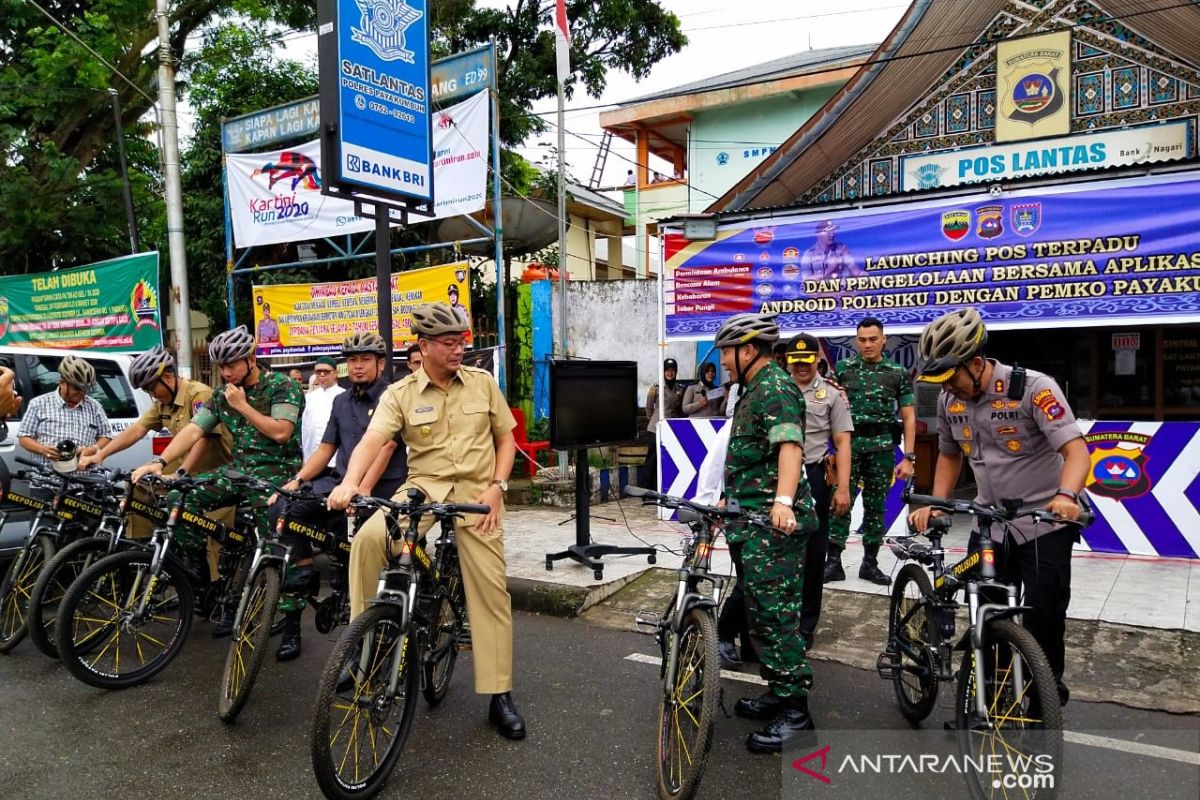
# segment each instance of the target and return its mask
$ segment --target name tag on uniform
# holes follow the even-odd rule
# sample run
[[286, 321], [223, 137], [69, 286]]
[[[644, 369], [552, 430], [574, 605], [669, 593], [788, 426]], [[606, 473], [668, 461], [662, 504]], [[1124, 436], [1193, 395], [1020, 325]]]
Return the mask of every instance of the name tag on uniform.
[[434, 410], [433, 406], [426, 406], [415, 409], [413, 413], [416, 414], [420, 414], [430, 412]]

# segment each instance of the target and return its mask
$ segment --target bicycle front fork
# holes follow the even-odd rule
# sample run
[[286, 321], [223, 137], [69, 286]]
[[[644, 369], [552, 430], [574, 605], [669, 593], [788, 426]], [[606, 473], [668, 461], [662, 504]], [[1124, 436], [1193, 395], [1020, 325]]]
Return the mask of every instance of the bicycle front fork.
[[[967, 590], [968, 605], [971, 623], [971, 645], [973, 656], [973, 671], [976, 688], [975, 695], [975, 706], [980, 719], [992, 727], [985, 671], [986, 652], [990, 643], [987, 629], [992, 615], [989, 611], [1003, 607], [996, 604], [980, 603], [979, 585], [969, 584]], [[998, 651], [993, 656], [990, 667], [999, 676], [1010, 669], [1015, 701], [1019, 702], [1025, 696], [1025, 683], [1022, 660], [1017, 653], [1002, 653]], [[1017, 607], [1016, 587], [1008, 584], [990, 584], [994, 586], [1003, 586], [1007, 596], [1004, 608]], [[1011, 663], [1007, 665], [998, 662], [1005, 658], [1011, 659]], [[1019, 622], [1019, 616], [1013, 615], [1012, 619]]]

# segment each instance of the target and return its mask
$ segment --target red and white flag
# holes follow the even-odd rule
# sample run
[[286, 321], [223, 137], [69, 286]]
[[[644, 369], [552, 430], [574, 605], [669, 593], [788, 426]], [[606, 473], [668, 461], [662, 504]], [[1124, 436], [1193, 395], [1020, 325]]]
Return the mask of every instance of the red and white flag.
[[567, 17], [565, 0], [556, 0], [555, 17], [556, 50], [557, 62], [557, 79], [560, 84], [564, 83], [570, 74], [570, 35]]

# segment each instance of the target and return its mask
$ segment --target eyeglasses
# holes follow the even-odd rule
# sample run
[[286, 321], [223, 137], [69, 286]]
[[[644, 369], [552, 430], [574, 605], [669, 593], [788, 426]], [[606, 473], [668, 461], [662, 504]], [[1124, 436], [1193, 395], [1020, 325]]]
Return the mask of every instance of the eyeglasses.
[[462, 337], [455, 337], [453, 338], [432, 338], [431, 341], [435, 342], [444, 347], [451, 350], [460, 349], [460, 348], [465, 349], [466, 339]]
[[329, 375], [334, 374], [334, 370], [328, 369], [323, 370], [314, 370], [315, 374], [324, 376], [325, 375]]

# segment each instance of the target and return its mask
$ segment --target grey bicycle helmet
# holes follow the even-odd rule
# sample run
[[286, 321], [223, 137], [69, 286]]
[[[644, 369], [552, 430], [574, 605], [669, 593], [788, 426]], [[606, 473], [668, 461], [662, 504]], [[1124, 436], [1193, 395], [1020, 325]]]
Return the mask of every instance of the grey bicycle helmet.
[[918, 381], [937, 384], [946, 383], [959, 366], [981, 353], [987, 341], [987, 331], [980, 314], [973, 308], [964, 308], [944, 314], [926, 326], [922, 332], [918, 344], [918, 353], [920, 361]]
[[208, 349], [210, 358], [215, 365], [220, 366], [229, 364], [249, 357], [254, 354], [255, 341], [245, 325], [218, 334], [211, 342]]
[[469, 323], [452, 308], [449, 304], [441, 302], [419, 305], [412, 310], [413, 330], [420, 337], [430, 337], [450, 333], [464, 333], [469, 331]]
[[73, 386], [84, 391], [88, 390], [96, 383], [96, 373], [94, 367], [86, 360], [74, 355], [68, 355], [60, 362], [59, 373], [60, 379]]
[[370, 354], [382, 357], [386, 356], [386, 346], [382, 337], [378, 334], [371, 332], [355, 332], [344, 340], [342, 348], [342, 353], [344, 357], [356, 354]]
[[718, 331], [715, 341], [715, 347], [720, 348], [740, 345], [757, 340], [772, 346], [781, 337], [773, 316], [747, 313], [731, 316]]
[[175, 372], [175, 360], [172, 354], [160, 345], [135, 357], [130, 367], [130, 378], [136, 388], [145, 389], [160, 378], [165, 372]]

